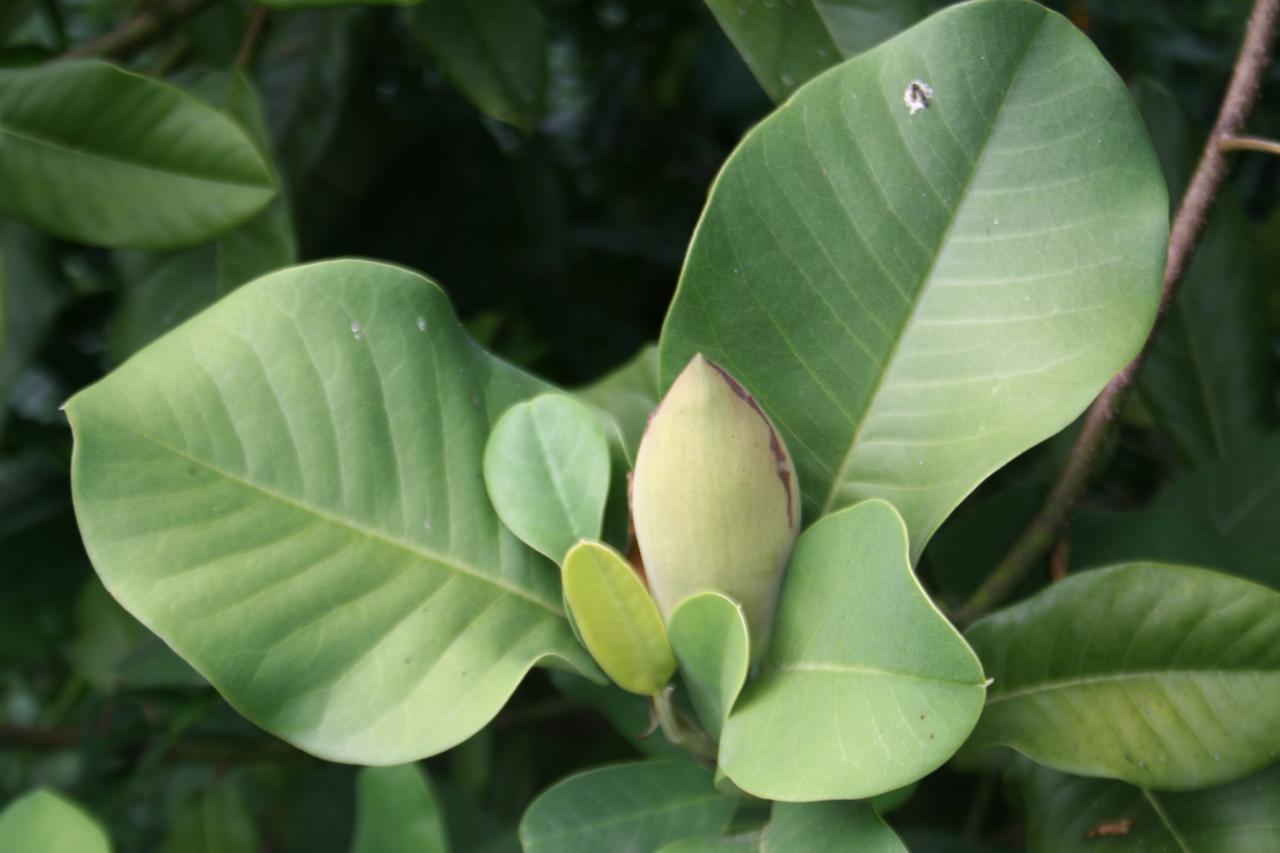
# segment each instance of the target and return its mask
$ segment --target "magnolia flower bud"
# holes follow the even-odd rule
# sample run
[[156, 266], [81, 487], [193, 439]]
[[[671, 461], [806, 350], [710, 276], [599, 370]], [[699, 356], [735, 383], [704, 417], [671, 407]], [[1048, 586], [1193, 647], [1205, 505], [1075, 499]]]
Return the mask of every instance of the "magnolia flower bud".
[[779, 433], [754, 399], [727, 371], [698, 355], [687, 365], [651, 416], [639, 448], [631, 486], [633, 524], [650, 587], [665, 620], [684, 599], [703, 591], [720, 591], [742, 605], [749, 625], [753, 658], [765, 649], [784, 567], [799, 529], [800, 506], [797, 480], [792, 461]]

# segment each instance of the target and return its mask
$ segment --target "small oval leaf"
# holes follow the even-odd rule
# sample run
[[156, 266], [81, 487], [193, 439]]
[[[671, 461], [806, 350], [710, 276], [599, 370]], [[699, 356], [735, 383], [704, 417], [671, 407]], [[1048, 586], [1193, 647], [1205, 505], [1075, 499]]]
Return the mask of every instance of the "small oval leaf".
[[563, 395], [547, 394], [511, 407], [496, 423], [484, 451], [484, 482], [496, 512], [506, 526], [522, 541], [559, 565], [573, 544], [582, 539], [599, 539], [610, 482], [610, 458], [608, 442], [595, 416], [585, 406]]
[[109, 853], [110, 847], [107, 836], [99, 824], [79, 807], [52, 791], [39, 789], [9, 803], [0, 814], [0, 849], [8, 853], [48, 853], [52, 851], [73, 851], [77, 853]]
[[657, 693], [667, 684], [677, 666], [657, 607], [635, 570], [619, 555], [606, 545], [594, 542], [581, 542], [572, 548], [565, 558], [562, 573], [564, 594], [583, 641], [601, 668], [619, 686], [630, 692], [646, 695]]
[[686, 599], [673, 612], [667, 627], [670, 642], [698, 717], [710, 735], [719, 739], [725, 721], [746, 680], [750, 657], [748, 629], [743, 609], [723, 594], [708, 592]]

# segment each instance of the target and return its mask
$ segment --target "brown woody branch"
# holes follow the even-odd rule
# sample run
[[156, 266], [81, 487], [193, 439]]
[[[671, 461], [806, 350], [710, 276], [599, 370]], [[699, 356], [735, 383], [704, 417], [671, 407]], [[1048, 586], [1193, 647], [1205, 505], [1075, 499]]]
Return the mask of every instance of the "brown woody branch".
[[1224, 153], [1242, 137], [1237, 136], [1255, 103], [1280, 13], [1280, 0], [1256, 0], [1245, 28], [1243, 43], [1216, 120], [1195, 171], [1172, 224], [1156, 323], [1141, 352], [1105, 386], [1084, 417], [1083, 427], [1044, 504], [1003, 559], [956, 614], [958, 622], [969, 623], [1002, 603], [1027, 573], [1059, 540], [1097, 467], [1099, 453], [1142, 366], [1189, 263], [1210, 210], [1229, 169]]
[[138, 15], [109, 32], [74, 48], [62, 55], [63, 59], [122, 56], [135, 52], [155, 42], [170, 32], [179, 24], [221, 0], [174, 0], [168, 4], [156, 4], [155, 8]]

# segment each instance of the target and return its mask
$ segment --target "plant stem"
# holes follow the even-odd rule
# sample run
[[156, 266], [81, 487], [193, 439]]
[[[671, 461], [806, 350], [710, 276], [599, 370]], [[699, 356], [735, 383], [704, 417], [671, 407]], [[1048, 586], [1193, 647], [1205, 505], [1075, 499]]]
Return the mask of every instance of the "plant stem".
[[266, 18], [268, 10], [266, 7], [258, 6], [253, 9], [243, 40], [234, 61], [234, 67], [241, 70], [247, 70], [253, 58]]
[[1035, 563], [1055, 545], [1095, 471], [1100, 451], [1142, 366], [1189, 263], [1210, 210], [1228, 170], [1223, 145], [1236, 136], [1254, 106], [1280, 11], [1280, 0], [1256, 0], [1245, 28], [1243, 43], [1212, 130], [1172, 224], [1158, 312], [1153, 329], [1139, 354], [1108, 382], [1085, 415], [1083, 427], [1044, 504], [1003, 559], [955, 615], [960, 624], [970, 623], [1003, 602]]
[[1220, 141], [1219, 146], [1222, 151], [1256, 151], [1273, 154], [1280, 155], [1280, 141], [1271, 140], [1260, 137], [1244, 135], [1223, 137]]
[[147, 46], [165, 35], [182, 22], [221, 0], [175, 0], [172, 5], [147, 11], [125, 22], [110, 32], [67, 51], [60, 58], [65, 59], [118, 56], [130, 54]]
[[671, 743], [684, 749], [697, 758], [714, 760], [718, 751], [716, 744], [703, 732], [684, 718], [674, 706], [671, 700], [673, 688], [669, 686], [652, 696], [653, 705], [660, 726], [664, 735]]

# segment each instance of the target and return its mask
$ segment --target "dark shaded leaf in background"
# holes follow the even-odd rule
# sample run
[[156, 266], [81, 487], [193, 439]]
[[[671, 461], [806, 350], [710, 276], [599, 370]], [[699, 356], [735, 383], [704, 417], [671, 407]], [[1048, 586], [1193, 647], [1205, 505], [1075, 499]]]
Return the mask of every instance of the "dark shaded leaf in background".
[[240, 224], [265, 207], [276, 194], [276, 186], [261, 153], [237, 124], [212, 108], [166, 84], [100, 61], [65, 61], [33, 69], [0, 71], [0, 134], [5, 154], [0, 160], [0, 211], [33, 227], [88, 244], [116, 248], [163, 249], [198, 244]]
[[[1070, 853], [1074, 851], [1142, 850], [1148, 853], [1253, 853], [1280, 848], [1280, 764], [1226, 784], [1191, 792], [1175, 793], [1151, 791], [1110, 780], [1070, 776], [1026, 761], [1014, 772], [1023, 791], [1027, 820], [1027, 849], [1032, 853]], [[1128, 822], [1126, 830], [1120, 835], [1098, 836], [1098, 829]]]
[[[1276, 427], [1275, 386], [1277, 375], [1272, 349], [1276, 333], [1270, 321], [1263, 269], [1247, 219], [1230, 186], [1218, 197], [1195, 254], [1139, 378], [1138, 390], [1160, 429], [1169, 436], [1189, 468], [1221, 457]], [[1171, 203], [1177, 208], [1203, 142], [1173, 95], [1159, 84], [1145, 78], [1132, 84], [1133, 94], [1147, 124], [1169, 184]]]
[[529, 133], [533, 130], [542, 112], [546, 82], [547, 52], [546, 22], [536, 0], [424, 0], [407, 13], [410, 26], [416, 37], [431, 53], [452, 82], [483, 112]]
[[796, 0], [760, 3], [755, 0], [706, 0], [707, 5], [752, 70], [761, 86], [775, 102], [780, 103], [798, 87], [828, 68], [875, 46], [923, 17], [929, 4], [924, 0]]

